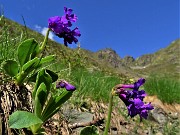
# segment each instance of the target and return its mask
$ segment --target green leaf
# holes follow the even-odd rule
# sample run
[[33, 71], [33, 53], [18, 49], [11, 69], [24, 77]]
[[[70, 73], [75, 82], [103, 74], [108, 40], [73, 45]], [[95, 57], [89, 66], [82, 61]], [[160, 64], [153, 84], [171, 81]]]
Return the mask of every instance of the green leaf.
[[93, 126], [88, 126], [84, 128], [80, 131], [80, 135], [99, 135], [99, 134], [98, 130], [96, 126], [92, 125]]
[[39, 73], [35, 72], [37, 73], [32, 74], [28, 79], [29, 82], [36, 82], [37, 74]]
[[41, 114], [43, 109], [43, 107], [47, 99], [47, 94], [48, 94], [46, 89], [46, 85], [43, 83], [41, 83], [37, 90], [35, 98], [35, 112], [34, 110], [36, 117], [37, 115], [40, 119], [41, 118]]
[[40, 64], [48, 63], [49, 62], [53, 62], [51, 61], [55, 60], [55, 55], [51, 55], [47, 56], [41, 59]]
[[47, 120], [55, 114], [61, 105], [67, 101], [72, 95], [73, 91], [70, 91], [64, 90], [60, 95], [53, 98], [49, 98], [51, 99], [49, 100], [46, 107], [43, 112], [42, 116], [42, 120], [45, 121]]
[[11, 114], [8, 122], [10, 127], [11, 128], [19, 129], [23, 128], [27, 128], [33, 125], [38, 124], [44, 123], [43, 122], [43, 121], [33, 114], [29, 112], [23, 111], [18, 111], [14, 112], [12, 115]]
[[52, 82], [53, 82], [57, 81], [58, 77], [58, 75], [52, 71], [47, 69], [46, 68], [46, 72], [51, 76], [52, 80]]
[[[51, 76], [52, 80], [52, 82], [53, 82], [57, 81], [58, 77], [58, 75], [54, 72], [48, 69], [45, 69], [46, 72]], [[38, 73], [37, 72], [35, 73], [30, 77], [28, 81], [35, 82], [36, 82], [37, 75]]]
[[38, 67], [40, 61], [39, 58], [35, 57], [35, 58], [29, 61], [25, 64], [23, 65], [22, 70], [27, 73], [31, 73], [30, 72]]
[[0, 58], [0, 65], [2, 63], [4, 59], [2, 58]]
[[18, 59], [21, 67], [30, 60], [34, 58], [37, 54], [39, 50], [39, 48], [40, 48], [38, 43], [33, 39], [28, 39], [24, 41], [20, 43], [20, 44], [18, 48]]
[[17, 62], [13, 60], [8, 60], [2, 63], [3, 67], [3, 68], [6, 72], [6, 73], [12, 77], [16, 76], [18, 73], [19, 68]]
[[37, 91], [37, 90], [41, 83], [44, 83], [46, 86], [47, 92], [48, 94], [50, 90], [52, 85], [52, 81], [51, 76], [47, 73], [46, 73], [45, 69], [43, 69], [39, 71], [37, 77], [35, 86], [33, 92], [33, 97], [34, 99]]

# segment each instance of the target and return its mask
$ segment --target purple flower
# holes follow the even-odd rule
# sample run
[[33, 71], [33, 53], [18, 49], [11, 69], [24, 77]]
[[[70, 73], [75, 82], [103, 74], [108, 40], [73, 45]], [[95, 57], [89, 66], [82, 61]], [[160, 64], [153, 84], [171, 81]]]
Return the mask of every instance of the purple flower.
[[69, 8], [65, 7], [64, 8], [65, 16], [67, 20], [74, 22], [78, 21], [77, 20], [77, 17], [74, 13], [73, 15], [72, 12], [73, 10]]
[[57, 16], [51, 17], [48, 19], [48, 28], [55, 33], [58, 37], [63, 38], [64, 38], [64, 43], [66, 47], [67, 45], [67, 43], [72, 44], [72, 42], [73, 42], [77, 43], [78, 41], [79, 40], [75, 37], [80, 37], [81, 35], [79, 30], [76, 26], [76, 28], [72, 30], [69, 28], [72, 26], [72, 22], [76, 22], [77, 21], [77, 17], [74, 13], [73, 15], [72, 12], [73, 10], [69, 8], [65, 7], [64, 8], [65, 15], [64, 15], [61, 17]]
[[147, 119], [148, 114], [148, 110], [152, 110], [153, 109], [153, 105], [152, 107], [151, 103], [147, 104], [144, 104], [144, 102], [138, 98], [134, 98], [136, 99], [130, 101], [131, 103], [128, 107], [127, 105], [128, 111], [128, 116], [129, 114], [132, 118], [133, 117], [138, 114], [139, 114], [141, 120], [143, 119], [141, 118]]
[[69, 30], [62, 32], [64, 33], [58, 34], [56, 35], [61, 38], [61, 37], [64, 38], [64, 43], [67, 47], [67, 43], [72, 44], [72, 42], [78, 43], [76, 42], [78, 42], [78, 38], [77, 40], [76, 36], [81, 36], [80, 32], [77, 27], [75, 29], [71, 31]]
[[64, 88], [68, 91], [72, 91], [76, 90], [76, 87], [72, 85], [66, 81], [65, 80], [61, 80], [61, 81], [57, 83], [56, 87], [57, 89], [60, 88]]
[[[140, 86], [144, 84], [145, 83], [145, 79], [142, 78], [133, 84], [121, 84], [116, 86], [115, 88], [116, 92], [119, 96], [120, 99], [124, 102], [127, 107], [128, 111], [128, 115], [130, 115], [132, 117], [136, 116], [138, 113], [140, 117], [140, 120], [142, 120], [142, 118], [147, 119], [148, 113], [148, 111], [154, 109], [151, 103], [147, 104], [144, 104], [143, 100], [146, 95], [145, 91], [143, 90], [138, 90]], [[129, 90], [132, 89], [134, 90]]]
[[143, 100], [146, 95], [147, 95], [144, 90], [138, 90], [140, 91], [135, 90], [131, 91], [133, 92], [133, 96], [134, 98], [138, 98], [142, 100]]
[[61, 22], [61, 18], [59, 16], [55, 16], [48, 19], [48, 27], [55, 33], [61, 33], [62, 32], [62, 28], [63, 26]]

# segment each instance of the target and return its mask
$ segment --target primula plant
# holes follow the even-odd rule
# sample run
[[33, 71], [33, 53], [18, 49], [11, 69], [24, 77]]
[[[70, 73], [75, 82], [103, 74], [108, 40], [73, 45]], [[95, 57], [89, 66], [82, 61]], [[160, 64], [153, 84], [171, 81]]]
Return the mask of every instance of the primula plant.
[[32, 134], [41, 134], [45, 131], [42, 127], [44, 123], [56, 113], [59, 111], [61, 105], [65, 102], [71, 97], [74, 90], [77, 88], [64, 80], [57, 81], [58, 79], [58, 75], [52, 71], [43, 67], [43, 63], [51, 62], [55, 59], [54, 55], [43, 57], [42, 52], [43, 52], [48, 39], [49, 32], [51, 31], [59, 37], [64, 39], [64, 44], [66, 47], [68, 43], [71, 44], [73, 42], [77, 43], [78, 41], [77, 37], [81, 35], [77, 27], [71, 31], [72, 22], [76, 22], [77, 18], [76, 14], [72, 14], [72, 9], [64, 7], [65, 14], [61, 17], [57, 16], [49, 18], [48, 23], [48, 28], [47, 33], [44, 40], [42, 44], [39, 45], [34, 39], [28, 39], [19, 44], [17, 55], [18, 55], [18, 61], [8, 60], [4, 62], [3, 67], [7, 74], [14, 78], [15, 83], [20, 86], [22, 86], [26, 83], [31, 82], [35, 82], [35, 84], [32, 92], [33, 106], [33, 112], [21, 111], [17, 111], [12, 114], [9, 118], [9, 124], [10, 128], [19, 129], [26, 128], [32, 132]]
[[[146, 95], [145, 91], [143, 90], [138, 90], [140, 86], [144, 84], [146, 79], [142, 78], [138, 80], [138, 81], [131, 85], [119, 85], [115, 86], [115, 90], [116, 94], [118, 94], [120, 99], [124, 102], [127, 107], [128, 111], [128, 115], [132, 117], [136, 116], [138, 113], [140, 117], [141, 122], [142, 120], [142, 118], [147, 119], [148, 114], [148, 110], [152, 110], [153, 109], [153, 105], [152, 107], [151, 103], [147, 104], [144, 104], [143, 100]], [[133, 90], [128, 90], [128, 89], [132, 89]]]
[[[55, 114], [60, 110], [61, 105], [67, 101], [71, 97], [73, 93], [77, 88], [65, 80], [61, 79], [58, 80], [58, 75], [54, 72], [44, 67], [43, 65], [51, 62], [56, 59], [54, 55], [44, 56], [42, 54], [47, 43], [49, 32], [51, 31], [59, 37], [64, 39], [64, 45], [68, 47], [68, 44], [77, 43], [78, 39], [77, 38], [81, 36], [80, 32], [78, 28], [71, 29], [72, 23], [77, 21], [77, 16], [74, 14], [72, 9], [64, 7], [64, 16], [58, 16], [50, 17], [48, 21], [48, 28], [47, 33], [44, 40], [42, 44], [38, 44], [34, 39], [28, 39], [20, 43], [17, 51], [17, 55], [18, 61], [12, 60], [7, 60], [3, 62], [3, 67], [7, 74], [13, 78], [17, 86], [22, 86], [26, 83], [31, 82], [35, 82], [33, 88], [32, 94], [33, 106], [32, 112], [25, 111], [19, 110], [11, 114], [9, 118], [9, 124], [10, 128], [19, 129], [25, 128], [29, 130], [32, 134], [44, 134], [45, 130], [42, 125]], [[146, 104], [142, 101], [146, 95], [145, 90], [139, 90], [139, 87], [145, 83], [145, 79], [142, 78], [133, 84], [119, 84], [114, 87], [110, 93], [109, 104], [108, 117], [106, 121], [106, 125], [104, 135], [107, 135], [110, 126], [110, 122], [113, 103], [113, 97], [117, 96], [123, 101], [126, 106], [128, 111], [128, 115], [131, 117], [138, 115], [140, 116], [140, 120], [147, 119], [148, 115], [148, 111], [153, 109], [151, 103]], [[95, 126], [88, 126], [81, 130], [81, 135], [92, 134], [100, 134]]]
[[119, 96], [119, 98], [123, 101], [126, 106], [128, 111], [128, 115], [131, 117], [138, 115], [140, 116], [140, 120], [141, 122], [143, 118], [146, 119], [147, 119], [148, 115], [148, 111], [154, 109], [151, 103], [145, 104], [143, 101], [143, 100], [146, 95], [145, 91], [143, 90], [139, 90], [139, 87], [145, 83], [145, 79], [144, 78], [140, 78], [138, 81], [133, 84], [119, 84], [115, 86], [112, 90], [110, 94], [109, 103], [108, 117], [106, 123], [105, 132], [104, 130], [104, 135], [108, 135], [108, 131], [109, 129], [111, 116], [113, 101], [113, 96]]

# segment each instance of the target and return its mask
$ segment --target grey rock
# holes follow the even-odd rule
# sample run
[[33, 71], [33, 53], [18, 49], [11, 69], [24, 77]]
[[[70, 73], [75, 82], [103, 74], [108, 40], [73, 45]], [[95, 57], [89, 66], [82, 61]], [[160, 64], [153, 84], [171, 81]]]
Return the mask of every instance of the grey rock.
[[77, 123], [87, 123], [92, 121], [93, 119], [93, 114], [92, 114], [88, 112], [79, 112], [75, 114], [70, 114], [73, 115], [70, 119], [70, 121], [69, 119], [70, 124]]
[[164, 124], [167, 123], [168, 120], [167, 115], [161, 108], [156, 108], [150, 112], [150, 117], [151, 117], [157, 122], [160, 124]]

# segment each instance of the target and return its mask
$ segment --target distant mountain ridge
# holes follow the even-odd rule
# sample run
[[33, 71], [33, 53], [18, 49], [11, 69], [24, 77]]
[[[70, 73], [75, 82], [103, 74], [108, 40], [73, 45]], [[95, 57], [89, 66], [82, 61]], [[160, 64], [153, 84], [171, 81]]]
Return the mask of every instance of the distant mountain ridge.
[[155, 53], [142, 55], [142, 56], [135, 59], [131, 56], [127, 56], [123, 58], [120, 58], [115, 51], [109, 48], [104, 49], [97, 52], [96, 52], [98, 56], [98, 59], [102, 59], [107, 62], [111, 64], [112, 67], [116, 68], [127, 67], [131, 69], [136, 72], [148, 74], [153, 73], [157, 73], [161, 72], [173, 74], [173, 76], [179, 77], [180, 69], [179, 70], [180, 64], [180, 39], [178, 39], [174, 41], [169, 45], [165, 48], [163, 48], [156, 52]]

